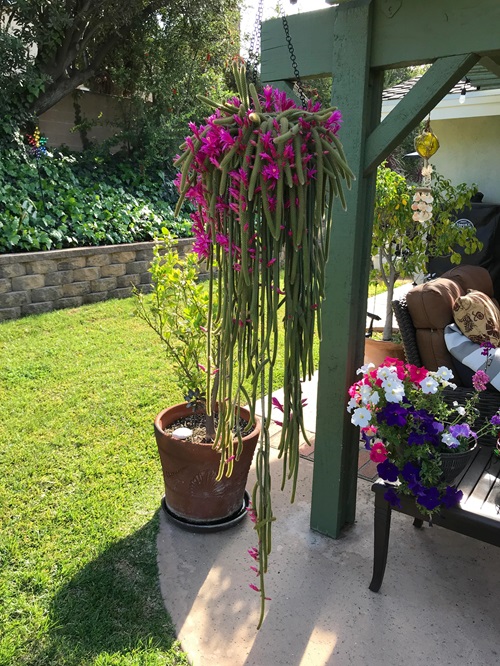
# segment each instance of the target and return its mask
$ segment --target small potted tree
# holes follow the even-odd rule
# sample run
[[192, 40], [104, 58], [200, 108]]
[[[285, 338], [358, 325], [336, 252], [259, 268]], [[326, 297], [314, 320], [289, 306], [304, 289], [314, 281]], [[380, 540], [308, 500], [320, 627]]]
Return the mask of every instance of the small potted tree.
[[245, 499], [245, 485], [260, 431], [260, 422], [255, 419], [251, 421], [249, 410], [241, 407], [239, 411], [240, 419], [235, 423], [234, 430], [237, 445], [231, 461], [232, 473], [220, 478], [220, 455], [214, 447], [216, 425], [217, 405], [213, 404], [211, 410], [206, 408], [207, 399], [215, 400], [217, 382], [212, 383], [212, 396], [206, 394], [207, 352], [207, 325], [210, 307], [217, 307], [217, 302], [210, 298], [209, 286], [199, 281], [198, 256], [191, 251], [180, 257], [176, 247], [176, 243], [166, 228], [154, 249], [154, 256], [150, 268], [152, 289], [149, 297], [135, 289], [137, 301], [137, 313], [161, 339], [168, 364], [175, 370], [185, 402], [165, 408], [156, 417], [154, 427], [163, 472], [165, 491], [163, 503], [169, 517], [179, 525], [203, 531], [226, 528], [235, 524], [244, 517], [248, 503]]
[[481, 248], [474, 229], [459, 227], [453, 223], [454, 213], [466, 207], [477, 190], [475, 186], [470, 187], [465, 184], [454, 186], [440, 174], [433, 174], [430, 192], [433, 200], [431, 220], [422, 222], [414, 221], [414, 215], [416, 186], [409, 184], [404, 177], [383, 164], [377, 170], [376, 192], [372, 244], [372, 256], [378, 257], [378, 268], [387, 292], [386, 314], [383, 327], [382, 341], [366, 339], [365, 351], [368, 360], [373, 360], [375, 355], [381, 359], [395, 354], [394, 348], [383, 344], [393, 341], [393, 321], [392, 304], [395, 285], [398, 279], [424, 273], [429, 256], [449, 256], [452, 263], [460, 264], [461, 256], [454, 248], [461, 246], [468, 255]]

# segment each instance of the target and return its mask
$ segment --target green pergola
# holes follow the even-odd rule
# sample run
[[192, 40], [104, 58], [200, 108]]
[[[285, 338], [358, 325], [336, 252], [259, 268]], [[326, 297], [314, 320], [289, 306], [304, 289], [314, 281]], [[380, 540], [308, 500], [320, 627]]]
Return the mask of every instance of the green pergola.
[[[311, 528], [336, 538], [345, 525], [354, 522], [357, 484], [358, 436], [345, 409], [347, 390], [363, 360], [367, 286], [369, 274], [376, 168], [468, 71], [478, 63], [500, 77], [500, 1], [494, 0], [337, 0], [338, 6], [287, 18], [301, 78], [333, 75], [332, 102], [341, 109], [344, 119], [341, 136], [350, 165], [357, 179], [347, 198], [347, 213], [339, 207], [335, 218], [327, 273], [326, 298], [323, 308], [323, 340], [321, 346], [311, 520]], [[262, 28], [262, 82], [289, 89], [294, 76], [282, 24], [279, 19], [265, 22]], [[427, 63], [432, 65], [394, 110], [380, 123], [384, 70]]]

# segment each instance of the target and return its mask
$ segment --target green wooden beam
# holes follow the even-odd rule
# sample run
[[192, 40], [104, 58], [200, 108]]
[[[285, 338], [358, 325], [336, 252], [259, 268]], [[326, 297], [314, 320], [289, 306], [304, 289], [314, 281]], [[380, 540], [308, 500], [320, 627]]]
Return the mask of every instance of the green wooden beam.
[[420, 0], [401, 0], [399, 9], [391, 16], [386, 7], [399, 4], [382, 0], [374, 0], [373, 45], [371, 60], [371, 67], [389, 68], [429, 62], [457, 53], [477, 53], [481, 55], [499, 54], [500, 50], [500, 2], [496, 0]]
[[341, 109], [344, 118], [341, 133], [347, 157], [357, 179], [347, 196], [347, 213], [338, 206], [334, 220], [330, 254], [326, 272], [326, 299], [323, 305], [322, 318], [323, 337], [320, 350], [317, 417], [311, 519], [311, 528], [336, 538], [344, 525], [354, 521], [359, 447], [359, 433], [352, 425], [345, 409], [348, 387], [355, 379], [355, 370], [363, 361], [365, 323], [375, 179], [363, 176], [365, 137], [380, 117], [382, 86], [382, 73], [375, 73], [370, 79], [368, 63], [370, 50], [371, 2], [366, 0], [356, 4], [348, 3], [339, 10], [335, 34], [333, 38], [333, 55], [338, 74], [334, 81], [332, 102]]
[[[437, 59], [458, 53], [477, 53], [497, 60], [500, 54], [500, 2], [496, 0], [418, 0], [401, 0], [400, 8], [392, 14], [389, 9], [398, 3], [385, 0], [373, 0], [373, 10], [372, 45], [370, 57], [370, 66], [384, 69], [432, 62]], [[338, 6], [288, 17], [292, 41], [302, 78], [336, 74], [337, 62], [331, 58], [331, 49], [338, 15], [348, 7], [356, 8], [358, 0], [352, 0]], [[294, 78], [281, 19], [273, 19], [262, 24], [262, 79], [269, 82]], [[351, 34], [350, 38], [356, 41], [357, 37]]]
[[474, 53], [440, 58], [431, 67], [379, 125], [368, 138], [366, 148], [365, 173], [375, 169], [406, 137], [409, 133], [437, 104], [449, 91], [479, 60], [479, 56]]
[[[326, 76], [331, 75], [332, 67], [332, 38], [335, 28], [335, 21], [337, 12], [334, 7], [287, 17], [293, 46], [301, 77], [305, 78], [313, 76]], [[281, 19], [273, 19], [262, 23], [261, 40], [261, 77], [262, 81], [270, 82], [293, 79], [294, 75], [282, 21]]]
[[479, 64], [496, 76], [500, 78], [500, 56], [498, 62], [489, 57], [485, 56], [480, 59]]

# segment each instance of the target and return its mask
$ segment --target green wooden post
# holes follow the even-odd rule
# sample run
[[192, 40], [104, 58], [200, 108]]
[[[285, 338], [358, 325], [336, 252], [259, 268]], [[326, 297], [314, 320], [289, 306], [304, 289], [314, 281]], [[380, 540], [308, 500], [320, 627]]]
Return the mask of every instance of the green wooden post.
[[370, 75], [369, 61], [371, 42], [371, 0], [361, 0], [339, 7], [333, 39], [333, 103], [341, 109], [344, 117], [341, 136], [349, 163], [356, 176], [356, 181], [347, 196], [347, 212], [342, 211], [339, 206], [334, 221], [330, 254], [327, 270], [326, 299], [323, 305], [323, 337], [320, 353], [317, 418], [311, 520], [311, 528], [336, 538], [344, 525], [354, 521], [357, 478], [358, 436], [345, 409], [348, 384], [355, 379], [355, 369], [363, 363], [367, 286], [369, 272], [375, 173], [364, 176], [364, 141], [380, 117], [382, 85], [382, 73]]
[[[369, 269], [376, 167], [405, 134], [446, 94], [450, 84], [459, 80], [480, 56], [491, 71], [498, 72], [500, 41], [497, 25], [500, 20], [500, 3], [496, 0], [483, 0], [475, 6], [468, 0], [421, 0], [417, 3], [408, 0], [392, 3], [382, 0], [343, 0], [339, 7], [289, 18], [297, 63], [304, 78], [334, 72], [333, 102], [340, 107], [345, 117], [341, 138], [357, 180], [347, 197], [348, 212], [337, 211], [327, 272], [327, 295], [323, 311], [323, 338], [321, 350], [311, 527], [336, 538], [344, 525], [354, 521], [357, 474], [358, 439], [345, 408], [348, 388], [363, 357], [367, 286]], [[418, 85], [379, 126], [383, 73], [384, 68], [400, 67], [429, 62], [435, 63]], [[290, 79], [292, 74], [281, 23], [269, 20], [263, 27], [262, 52], [262, 81], [273, 82]], [[332, 65], [330, 58], [332, 44], [334, 56]]]

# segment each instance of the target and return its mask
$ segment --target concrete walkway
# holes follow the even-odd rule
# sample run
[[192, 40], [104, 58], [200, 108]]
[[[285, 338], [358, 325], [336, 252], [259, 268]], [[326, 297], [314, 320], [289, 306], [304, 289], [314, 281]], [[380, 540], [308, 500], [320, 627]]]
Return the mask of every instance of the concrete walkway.
[[[437, 527], [414, 529], [410, 518], [394, 513], [386, 575], [380, 592], [376, 594], [367, 590], [371, 579], [373, 544], [373, 495], [370, 481], [358, 479], [357, 521], [336, 541], [309, 530], [314, 449], [303, 444], [296, 504], [289, 505], [290, 487], [280, 492], [282, 465], [273, 451], [274, 508], [273, 545], [266, 591], [270, 598], [263, 627], [257, 632], [260, 597], [248, 587], [256, 581], [247, 549], [258, 544], [249, 519], [224, 533], [198, 534], [180, 530], [161, 513], [158, 550], [161, 591], [182, 645], [194, 666], [431, 666], [497, 666], [500, 662], [500, 551], [493, 547]], [[303, 385], [308, 399], [306, 426], [314, 439], [317, 378]], [[273, 425], [272, 441], [276, 445], [280, 429]], [[378, 297], [370, 312], [385, 306]], [[247, 488], [253, 487], [255, 473], [252, 469]]]
[[[256, 632], [260, 597], [247, 586], [255, 581], [247, 549], [257, 544], [249, 519], [228, 531], [209, 535], [185, 532], [168, 522], [162, 512], [158, 544], [158, 559], [162, 594], [182, 645], [194, 666], [432, 666], [497, 666], [500, 662], [500, 611], [500, 564], [499, 549], [437, 527], [415, 530], [410, 518], [394, 514], [388, 563], [382, 590], [376, 594], [367, 590], [371, 578], [373, 539], [373, 500], [370, 482], [359, 480], [356, 523], [336, 541], [309, 530], [313, 462], [302, 459], [296, 504], [289, 505], [289, 489], [280, 492], [281, 461], [272, 461], [275, 481], [273, 543], [266, 592], [271, 597], [263, 627]], [[253, 471], [248, 486], [253, 484]]]

